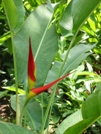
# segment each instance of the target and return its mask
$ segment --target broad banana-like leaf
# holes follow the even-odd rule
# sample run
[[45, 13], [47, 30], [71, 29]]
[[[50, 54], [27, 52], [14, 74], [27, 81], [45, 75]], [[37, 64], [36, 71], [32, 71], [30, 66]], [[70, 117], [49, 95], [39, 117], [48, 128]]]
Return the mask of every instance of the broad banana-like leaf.
[[66, 130], [67, 128], [71, 127], [75, 124], [81, 121], [82, 121], [83, 117], [82, 119], [82, 115], [81, 110], [79, 110], [77, 111], [71, 115], [66, 118], [59, 126], [56, 131], [56, 134], [63, 134]]
[[[71, 49], [69, 53], [68, 58], [66, 61], [61, 75], [64, 75], [68, 72], [76, 68], [82, 61], [86, 59], [87, 56], [91, 54], [89, 51], [94, 47], [96, 46], [94, 45], [89, 45], [91, 44], [83, 45], [85, 44], [80, 44], [76, 46]], [[56, 79], [57, 77], [58, 72], [61, 66], [62, 66], [62, 62], [55, 61], [53, 66], [48, 75], [46, 81], [46, 83], [50, 83], [49, 82]], [[64, 60], [66, 53], [65, 51], [61, 56], [62, 60]]]
[[11, 30], [15, 33], [19, 30], [24, 20], [24, 11], [23, 2], [20, 0], [15, 1], [17, 0], [9, 0], [5, 1], [7, 0], [2, 0], [3, 4], [7, 19], [8, 19], [8, 23]]
[[43, 85], [44, 82], [46, 78], [48, 72], [50, 68], [52, 62], [58, 50], [58, 40], [55, 25], [56, 24], [50, 25], [53, 14], [53, 12], [48, 9], [46, 5], [41, 5], [34, 10], [26, 20], [23, 25], [19, 32], [16, 35], [14, 39], [14, 46], [16, 58], [16, 62], [18, 77], [18, 81], [20, 82], [24, 82], [24, 81], [27, 77], [27, 73], [28, 55], [28, 41], [30, 36], [32, 43], [32, 47], [35, 61], [37, 70], [36, 79], [37, 79], [36, 86], [39, 85], [37, 86]]
[[63, 34], [67, 34], [67, 31], [69, 31], [69, 32], [73, 30], [73, 32], [75, 32], [81, 27], [84, 22], [90, 15], [94, 10], [100, 3], [101, 1], [99, 0], [94, 1], [96, 0], [91, 1], [93, 0], [74, 0], [72, 1], [71, 1], [65, 10], [61, 18], [60, 22], [61, 30], [63, 33]]
[[[42, 109], [39, 103], [33, 98], [32, 98], [30, 102], [27, 104], [26, 111], [26, 124], [33, 130], [34, 129], [36, 131], [40, 131], [42, 123]], [[11, 105], [14, 111], [16, 111], [16, 102], [15, 99], [16, 101], [16, 96], [11, 96]], [[21, 111], [24, 105], [25, 100], [25, 96], [23, 95], [19, 95], [20, 105], [20, 107]]]
[[63, 134], [61, 133], [68, 134], [72, 134], [76, 133], [77, 134], [81, 134], [92, 124], [96, 121], [101, 118], [101, 106], [100, 102], [101, 98], [101, 91], [99, 90], [96, 91], [96, 92], [89, 96], [85, 102], [83, 104], [82, 108], [78, 111], [74, 113], [65, 119], [60, 125], [56, 131], [56, 134]]
[[14, 124], [0, 121], [0, 134], [35, 134], [35, 133], [24, 128], [20, 126], [18, 126]]

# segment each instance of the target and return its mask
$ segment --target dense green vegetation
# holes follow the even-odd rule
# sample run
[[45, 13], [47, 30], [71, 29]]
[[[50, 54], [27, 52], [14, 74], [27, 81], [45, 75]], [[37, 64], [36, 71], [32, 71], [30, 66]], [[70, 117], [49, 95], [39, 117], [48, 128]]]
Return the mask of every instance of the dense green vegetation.
[[[13, 121], [3, 122], [5, 121], [0, 117], [0, 133], [5, 134], [45, 134], [53, 133], [58, 134], [101, 134], [101, 76], [101, 8], [100, 0], [48, 0], [50, 1], [44, 0], [2, 0], [0, 3], [0, 96], [1, 100], [6, 97], [9, 101], [12, 109], [16, 112], [16, 117], [13, 117]], [[40, 87], [57, 79], [65, 75], [70, 73], [70, 75], [61, 81], [57, 84], [46, 91], [36, 96], [31, 98], [23, 111], [25, 99], [28, 95], [29, 91], [28, 84], [28, 74], [27, 70], [28, 66], [29, 38], [30, 36], [32, 44], [32, 49], [35, 61], [36, 67], [36, 80], [35, 87]]]

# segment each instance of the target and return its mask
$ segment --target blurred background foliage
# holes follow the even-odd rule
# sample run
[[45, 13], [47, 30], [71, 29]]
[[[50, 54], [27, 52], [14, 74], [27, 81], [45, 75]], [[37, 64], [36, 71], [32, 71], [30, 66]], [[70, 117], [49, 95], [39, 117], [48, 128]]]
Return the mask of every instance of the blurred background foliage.
[[[80, 108], [81, 108], [82, 103], [88, 96], [94, 92], [97, 87], [101, 86], [100, 81], [101, 83], [101, 79], [97, 77], [94, 77], [94, 75], [90, 75], [89, 72], [93, 72], [92, 71], [100, 76], [101, 72], [101, 5], [99, 5], [85, 22], [81, 28], [78, 34], [73, 46], [76, 46], [78, 43], [91, 44], [97, 43], [96, 47], [93, 49], [91, 54], [87, 58], [87, 59], [82, 62], [77, 68], [75, 73], [79, 74], [79, 73], [84, 71], [88, 72], [88, 76], [84, 74], [78, 75], [70, 75], [70, 77], [62, 81], [58, 86], [56, 95], [52, 109], [52, 114], [50, 122], [52, 126], [54, 131], [61, 122], [68, 116], [73, 113]], [[14, 75], [13, 60], [12, 51], [11, 40], [10, 29], [9, 29], [4, 10], [2, 4], [1, 0], [0, 2], [0, 93], [2, 93], [6, 91], [1, 87], [8, 86], [12, 86], [14, 83]], [[51, 2], [55, 7], [55, 11], [54, 16], [52, 20], [52, 23], [56, 22], [56, 26], [59, 40], [59, 48], [58, 53], [55, 58], [56, 61], [61, 61], [61, 57], [60, 55], [67, 50], [71, 40], [73, 32], [65, 36], [63, 36], [61, 32], [61, 28], [59, 24], [60, 23], [60, 19], [65, 9], [70, 1], [71, 0], [51, 0]], [[24, 19], [26, 19], [33, 10], [38, 6], [42, 4], [46, 5], [47, 1], [48, 0], [23, 0], [24, 8], [25, 12]], [[84, 132], [84, 134], [89, 133], [96, 134], [100, 134], [101, 132], [101, 122], [99, 119], [99, 121], [93, 124], [89, 129]], [[41, 105], [44, 109], [46, 109], [50, 95], [51, 91], [51, 88], [48, 92], [43, 93], [43, 102], [41, 102], [41, 95], [37, 96], [36, 99]], [[9, 96], [9, 91], [8, 94]]]

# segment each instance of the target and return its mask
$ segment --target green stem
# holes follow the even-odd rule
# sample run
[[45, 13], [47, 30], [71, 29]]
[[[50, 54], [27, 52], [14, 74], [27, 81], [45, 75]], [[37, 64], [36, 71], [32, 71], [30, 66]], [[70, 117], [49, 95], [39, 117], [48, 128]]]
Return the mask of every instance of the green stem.
[[20, 125], [20, 105], [18, 93], [18, 84], [17, 71], [16, 59], [14, 46], [13, 37], [13, 33], [11, 32], [12, 48], [13, 50], [13, 56], [14, 66], [15, 80], [16, 96], [16, 124], [19, 125]]
[[[50, 98], [49, 103], [47, 107], [47, 108], [44, 118], [42, 122], [42, 127], [40, 133], [41, 134], [45, 133], [44, 132], [44, 129], [48, 115], [50, 108], [51, 107], [52, 107], [54, 101], [54, 97], [56, 92], [57, 83], [54, 87], [53, 91]], [[64, 66], [69, 54], [71, 48], [74, 42], [77, 35], [78, 31], [77, 31], [74, 36], [70, 44], [67, 52], [64, 60], [58, 75], [58, 79], [60, 76]]]
[[[20, 124], [22, 124], [22, 120], [25, 112], [26, 111], [25, 107], [26, 109], [27, 104], [29, 101], [28, 97], [27, 99], [29, 89], [27, 81], [24, 86], [24, 91], [26, 92], [24, 104], [21, 110], [20, 115]], [[26, 121], [27, 120], [24, 120], [24, 125]]]
[[14, 41], [13, 40], [14, 36], [14, 32], [12, 28], [11, 27], [10, 20], [8, 16], [8, 14], [6, 8], [5, 3], [6, 2], [2, 1], [6, 15], [8, 22], [8, 23], [10, 29], [11, 37], [12, 45], [13, 55], [14, 67], [15, 81], [16, 95], [16, 124], [19, 125], [20, 125], [20, 107], [18, 95], [18, 83], [17, 74], [16, 61], [15, 51], [14, 46]]
[[24, 105], [21, 112], [20, 117], [20, 124], [22, 124], [22, 121], [25, 110], [26, 105]]
[[42, 106], [41, 105], [42, 111], [42, 121], [43, 119], [43, 110], [44, 112], [43, 107], [43, 94], [41, 94], [41, 98]]

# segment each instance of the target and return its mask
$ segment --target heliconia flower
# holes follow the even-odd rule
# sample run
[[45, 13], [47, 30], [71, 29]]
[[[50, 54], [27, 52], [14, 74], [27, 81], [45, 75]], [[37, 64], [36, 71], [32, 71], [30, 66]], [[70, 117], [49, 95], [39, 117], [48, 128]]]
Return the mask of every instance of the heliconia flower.
[[31, 43], [31, 39], [29, 37], [29, 49], [28, 64], [28, 79], [30, 90], [28, 94], [27, 99], [25, 104], [27, 104], [27, 103], [29, 100], [31, 98], [47, 90], [54, 85], [69, 75], [69, 74], [64, 75], [63, 77], [59, 78], [56, 80], [48, 84], [41, 87], [34, 88], [34, 84], [36, 81], [36, 71], [34, 59], [32, 51]]
[[28, 95], [28, 98], [31, 98], [47, 90], [54, 85], [69, 75], [71, 74], [67, 74], [62, 77], [48, 84], [41, 87], [33, 88], [31, 89]]
[[36, 81], [36, 69], [33, 55], [32, 50], [31, 44], [31, 40], [29, 37], [29, 50], [28, 63], [28, 81], [30, 90], [32, 88], [33, 88]]

